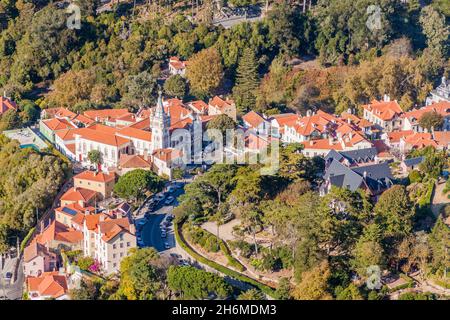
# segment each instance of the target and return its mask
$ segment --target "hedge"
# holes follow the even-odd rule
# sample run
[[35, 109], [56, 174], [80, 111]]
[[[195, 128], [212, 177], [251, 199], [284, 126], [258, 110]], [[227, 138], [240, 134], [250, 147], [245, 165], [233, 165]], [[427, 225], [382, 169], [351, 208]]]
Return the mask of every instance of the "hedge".
[[194, 258], [198, 261], [220, 272], [238, 280], [249, 284], [257, 288], [266, 294], [272, 297], [275, 297], [275, 291], [270, 287], [266, 285], [230, 269], [210, 260], [209, 260], [195, 252], [185, 241], [180, 231], [181, 231], [180, 225], [184, 222], [180, 222], [178, 223], [174, 223], [174, 232], [176, 240], [184, 250], [190, 254]]
[[36, 227], [32, 227], [22, 241], [20, 245], [20, 252], [23, 252], [29, 241], [33, 235]]

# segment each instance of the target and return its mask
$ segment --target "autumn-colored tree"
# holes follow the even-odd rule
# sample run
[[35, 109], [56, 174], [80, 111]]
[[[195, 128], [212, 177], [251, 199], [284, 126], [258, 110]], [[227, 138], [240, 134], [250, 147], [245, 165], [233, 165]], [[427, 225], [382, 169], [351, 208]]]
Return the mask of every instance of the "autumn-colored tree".
[[435, 111], [428, 111], [430, 112], [426, 112], [420, 117], [419, 121], [419, 125], [423, 128], [427, 129], [429, 132], [432, 128], [433, 129], [437, 130], [441, 128], [444, 122], [444, 120], [443, 116]]
[[297, 285], [293, 291], [293, 297], [298, 300], [331, 300], [332, 298], [331, 294], [328, 291], [328, 281], [331, 275], [330, 267], [327, 261], [323, 261], [316, 267], [315, 267], [309, 271], [303, 273], [301, 282]]
[[220, 55], [216, 49], [211, 47], [203, 50], [194, 55], [189, 61], [186, 72], [186, 76], [188, 80], [192, 91], [196, 94], [203, 96], [214, 93], [214, 92], [219, 86], [223, 77], [223, 68]]

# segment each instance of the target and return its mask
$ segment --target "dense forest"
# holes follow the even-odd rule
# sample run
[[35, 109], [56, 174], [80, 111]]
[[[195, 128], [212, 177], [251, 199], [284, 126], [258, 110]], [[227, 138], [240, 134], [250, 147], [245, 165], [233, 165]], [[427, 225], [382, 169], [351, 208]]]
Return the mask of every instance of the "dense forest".
[[[428, 6], [422, 7], [418, 0], [411, 0], [407, 2], [384, 0], [374, 1], [380, 8], [380, 25], [373, 31], [368, 30], [366, 23], [370, 16], [366, 9], [373, 1], [363, 0], [318, 0], [305, 14], [295, 1], [274, 1], [268, 14], [258, 22], [240, 24], [228, 29], [213, 25], [199, 14], [189, 20], [191, 12], [184, 1], [172, 1], [155, 11], [147, 10], [144, 2], [136, 14], [131, 2], [113, 6], [113, 11], [95, 14], [100, 1], [77, 0], [82, 12], [81, 29], [70, 29], [65, 25], [69, 14], [51, 1], [1, 0], [0, 5], [0, 71], [0, 88], [18, 101], [20, 106], [32, 99], [39, 107], [64, 106], [76, 111], [102, 107], [127, 107], [134, 109], [154, 102], [163, 66], [172, 54], [191, 61], [187, 76], [188, 83], [183, 79], [170, 79], [165, 86], [166, 93], [185, 98], [206, 98], [216, 93], [232, 94], [242, 113], [250, 108], [271, 113], [288, 108], [302, 113], [310, 107], [339, 112], [386, 94], [399, 101], [405, 110], [421, 104], [428, 93], [448, 71], [448, 29], [449, 9], [446, 1], [424, 1]], [[203, 1], [201, 9], [208, 10], [210, 1]], [[207, 77], [203, 74], [205, 69], [211, 70]], [[14, 127], [14, 123], [7, 123], [4, 127]]]
[[68, 172], [68, 164], [53, 154], [39, 153], [30, 148], [20, 149], [18, 141], [12, 141], [0, 134], [0, 252], [4, 252], [11, 244], [15, 245], [17, 235], [21, 238], [36, 224], [37, 214], [42, 214], [52, 203]]

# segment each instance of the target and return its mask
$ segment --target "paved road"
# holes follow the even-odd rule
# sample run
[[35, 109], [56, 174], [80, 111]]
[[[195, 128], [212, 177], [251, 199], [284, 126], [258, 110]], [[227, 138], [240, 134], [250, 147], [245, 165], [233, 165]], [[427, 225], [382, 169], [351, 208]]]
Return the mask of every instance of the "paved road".
[[[162, 221], [166, 219], [167, 215], [172, 213], [174, 207], [178, 205], [178, 203], [176, 199], [169, 205], [165, 205], [164, 202], [169, 195], [177, 197], [184, 193], [184, 189], [176, 189], [172, 194], [167, 193], [165, 198], [152, 212], [145, 208], [142, 210], [139, 216], [136, 220], [137, 222], [141, 220], [146, 213], [149, 213], [146, 224], [142, 228], [140, 234], [145, 247], [154, 247], [159, 252], [163, 254], [173, 253], [176, 246], [172, 222], [167, 230], [167, 237], [162, 239], [160, 226]], [[166, 248], [165, 243], [169, 243], [170, 249]], [[137, 229], [139, 229], [138, 225]]]
[[0, 279], [0, 300], [4, 299], [6, 299], [1, 297], [6, 296], [8, 300], [17, 300], [22, 298], [23, 290], [24, 275], [22, 271], [23, 269], [22, 263], [23, 259], [22, 259], [19, 264], [18, 269], [17, 279], [15, 282], [11, 283], [8, 282], [3, 279], [3, 275], [2, 274], [2, 279]]

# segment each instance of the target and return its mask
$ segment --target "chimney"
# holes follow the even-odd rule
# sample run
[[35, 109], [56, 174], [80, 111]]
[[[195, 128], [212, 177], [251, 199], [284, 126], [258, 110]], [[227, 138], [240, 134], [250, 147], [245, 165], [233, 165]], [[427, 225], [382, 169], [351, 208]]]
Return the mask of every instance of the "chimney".
[[384, 94], [384, 99], [383, 97], [384, 102], [389, 102], [390, 100], [390, 96], [386, 94]]
[[306, 116], [309, 117], [312, 115], [312, 110], [308, 109], [306, 113]]
[[351, 124], [351, 119], [349, 118], [347, 118], [347, 123], [350, 124]]
[[104, 221], [104, 215], [102, 214], [100, 214], [99, 219], [100, 222]]
[[435, 137], [435, 133], [434, 126], [432, 126], [430, 132], [431, 130], [431, 137], [434, 141]]
[[329, 145], [332, 145], [333, 143], [333, 137], [330, 135], [328, 139]]
[[85, 210], [85, 215], [90, 215], [90, 210], [86, 209], [88, 210]]
[[368, 178], [367, 177], [367, 171], [364, 171], [363, 174], [364, 179]]
[[352, 114], [352, 110], [353, 109], [349, 108], [347, 109], [347, 113]]

